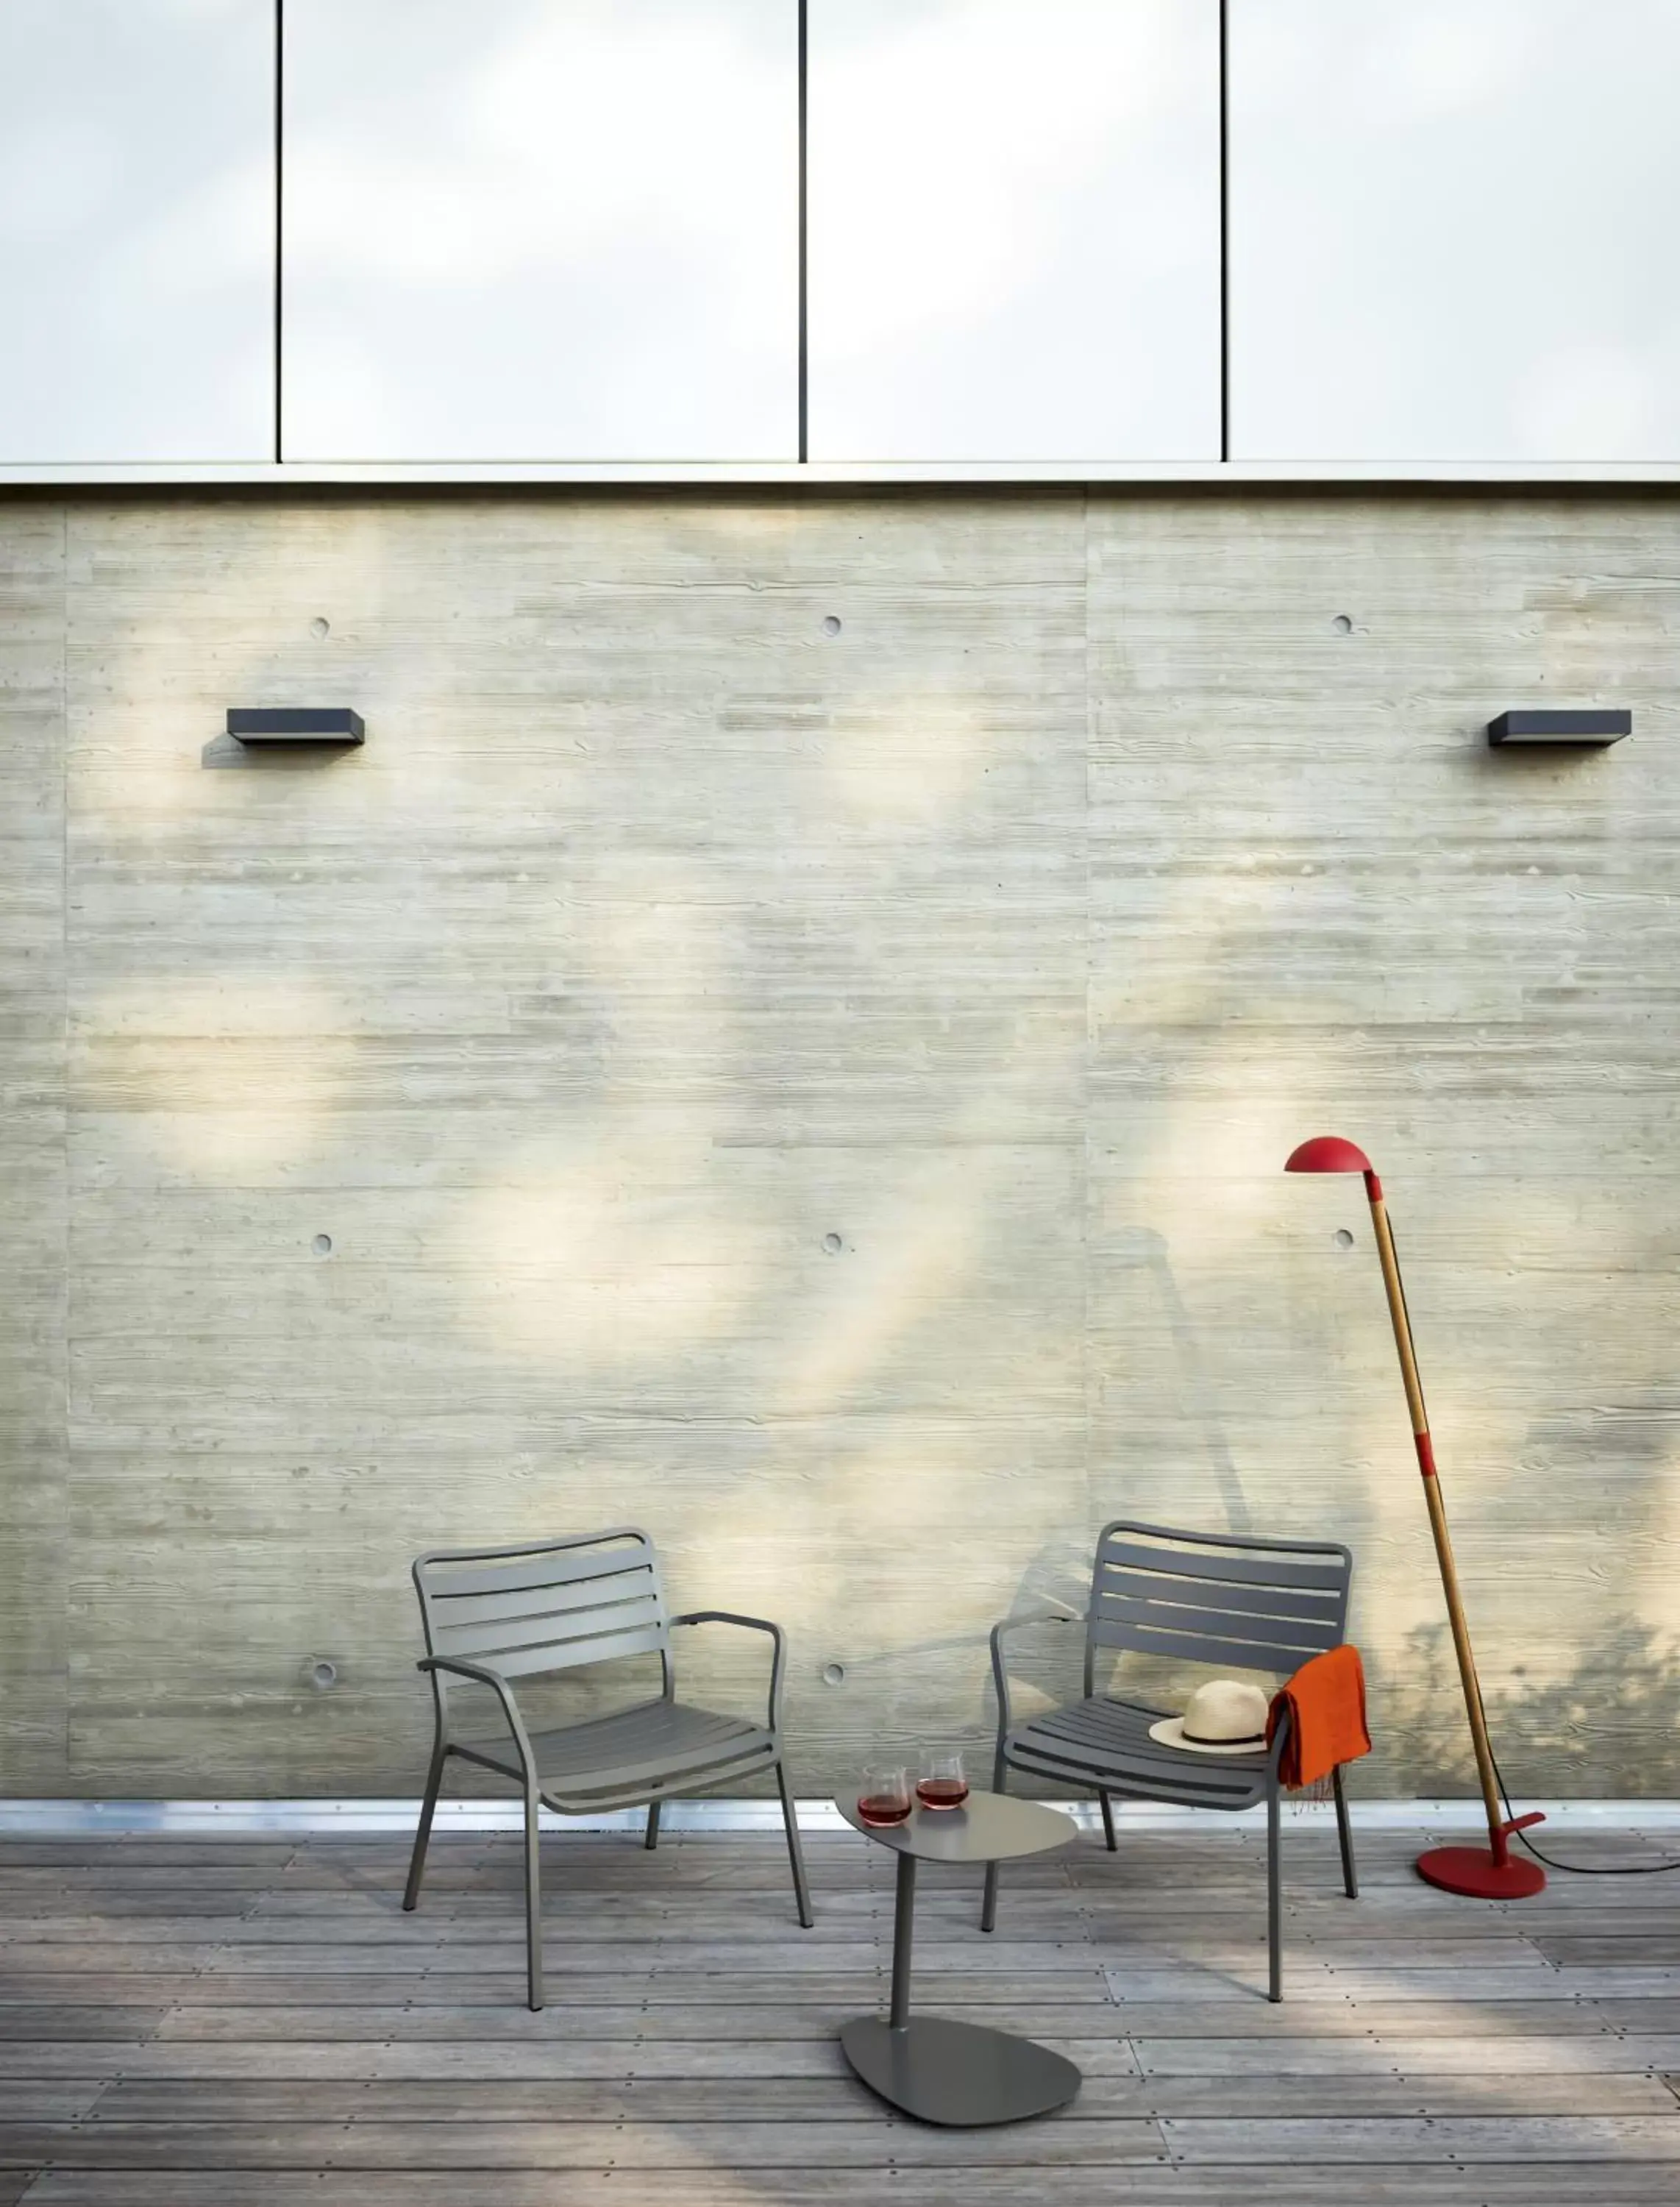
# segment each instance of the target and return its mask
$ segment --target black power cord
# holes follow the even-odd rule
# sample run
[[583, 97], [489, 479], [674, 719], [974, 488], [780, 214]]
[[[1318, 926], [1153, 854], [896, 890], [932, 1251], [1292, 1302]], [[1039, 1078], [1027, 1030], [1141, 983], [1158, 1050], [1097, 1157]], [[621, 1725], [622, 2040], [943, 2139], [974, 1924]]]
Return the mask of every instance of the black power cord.
[[[1512, 1834], [1528, 1853], [1549, 1869], [1575, 1875], [1621, 1875], [1663, 1874], [1680, 1871], [1680, 1860], [1626, 1865], [1581, 1864], [1567, 1863], [1542, 1851], [1529, 1837], [1526, 1830], [1518, 1830]], [[1508, 1820], [1515, 1821], [1516, 1814], [1504, 1779], [1489, 1743], [1489, 1755]], [[1482, 1702], [1479, 1680], [1477, 1684], [1478, 1705]], [[1485, 1708], [1482, 1716], [1486, 1729]]]

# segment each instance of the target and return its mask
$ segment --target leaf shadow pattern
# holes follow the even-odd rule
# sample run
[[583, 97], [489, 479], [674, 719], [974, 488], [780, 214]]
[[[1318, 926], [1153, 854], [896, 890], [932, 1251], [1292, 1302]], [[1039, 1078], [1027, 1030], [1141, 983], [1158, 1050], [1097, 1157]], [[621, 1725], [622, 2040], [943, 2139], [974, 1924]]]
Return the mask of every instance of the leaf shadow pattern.
[[[1573, 1650], [1569, 1669], [1556, 1676], [1530, 1679], [1524, 1666], [1514, 1666], [1508, 1682], [1482, 1689], [1495, 1755], [1516, 1803], [1534, 1797], [1672, 1797], [1680, 1789], [1680, 1645], [1628, 1614], [1608, 1619], [1588, 1642]], [[1477, 1778], [1445, 1620], [1412, 1630], [1402, 1664], [1372, 1669], [1372, 1736], [1382, 1758], [1380, 1790], [1422, 1797], [1475, 1791]]]

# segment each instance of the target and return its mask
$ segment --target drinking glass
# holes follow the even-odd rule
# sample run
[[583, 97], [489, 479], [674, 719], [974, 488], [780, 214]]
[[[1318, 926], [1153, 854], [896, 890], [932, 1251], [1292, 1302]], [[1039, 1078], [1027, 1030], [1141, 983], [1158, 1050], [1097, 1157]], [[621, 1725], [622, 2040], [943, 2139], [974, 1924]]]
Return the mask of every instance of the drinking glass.
[[879, 1827], [892, 1827], [905, 1821], [911, 1812], [912, 1797], [907, 1773], [904, 1766], [869, 1765], [864, 1774], [857, 1804], [858, 1815], [865, 1824]]
[[942, 1752], [924, 1755], [916, 1791], [922, 1807], [930, 1810], [948, 1810], [961, 1807], [970, 1793], [960, 1754]]

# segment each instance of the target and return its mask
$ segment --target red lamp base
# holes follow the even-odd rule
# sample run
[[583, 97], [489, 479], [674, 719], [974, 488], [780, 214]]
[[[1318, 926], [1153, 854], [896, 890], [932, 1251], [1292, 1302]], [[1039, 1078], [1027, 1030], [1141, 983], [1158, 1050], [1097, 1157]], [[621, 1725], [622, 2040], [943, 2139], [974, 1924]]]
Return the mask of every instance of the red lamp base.
[[1542, 1891], [1547, 1883], [1545, 1872], [1539, 1863], [1527, 1859], [1498, 1860], [1489, 1847], [1450, 1846], [1429, 1851], [1417, 1858], [1415, 1867], [1421, 1878], [1440, 1889], [1467, 1897], [1502, 1900], [1530, 1897]]

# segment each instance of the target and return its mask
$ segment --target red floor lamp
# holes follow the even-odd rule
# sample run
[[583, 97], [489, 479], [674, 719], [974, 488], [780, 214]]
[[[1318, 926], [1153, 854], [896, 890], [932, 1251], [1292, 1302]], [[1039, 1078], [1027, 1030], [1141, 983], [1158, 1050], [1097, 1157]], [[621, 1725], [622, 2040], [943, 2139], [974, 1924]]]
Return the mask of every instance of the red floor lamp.
[[1379, 1178], [1362, 1151], [1341, 1137], [1321, 1136], [1305, 1142], [1290, 1155], [1284, 1169], [1291, 1173], [1362, 1174], [1367, 1194], [1466, 1706], [1488, 1827], [1489, 1847], [1448, 1846], [1426, 1851], [1415, 1864], [1423, 1879], [1447, 1891], [1471, 1897], [1503, 1899], [1528, 1896], [1544, 1889], [1546, 1876], [1538, 1863], [1510, 1857], [1509, 1843], [1513, 1833], [1545, 1820], [1538, 1812], [1508, 1820], [1502, 1813], [1500, 1793], [1456, 1573], [1396, 1252]]

